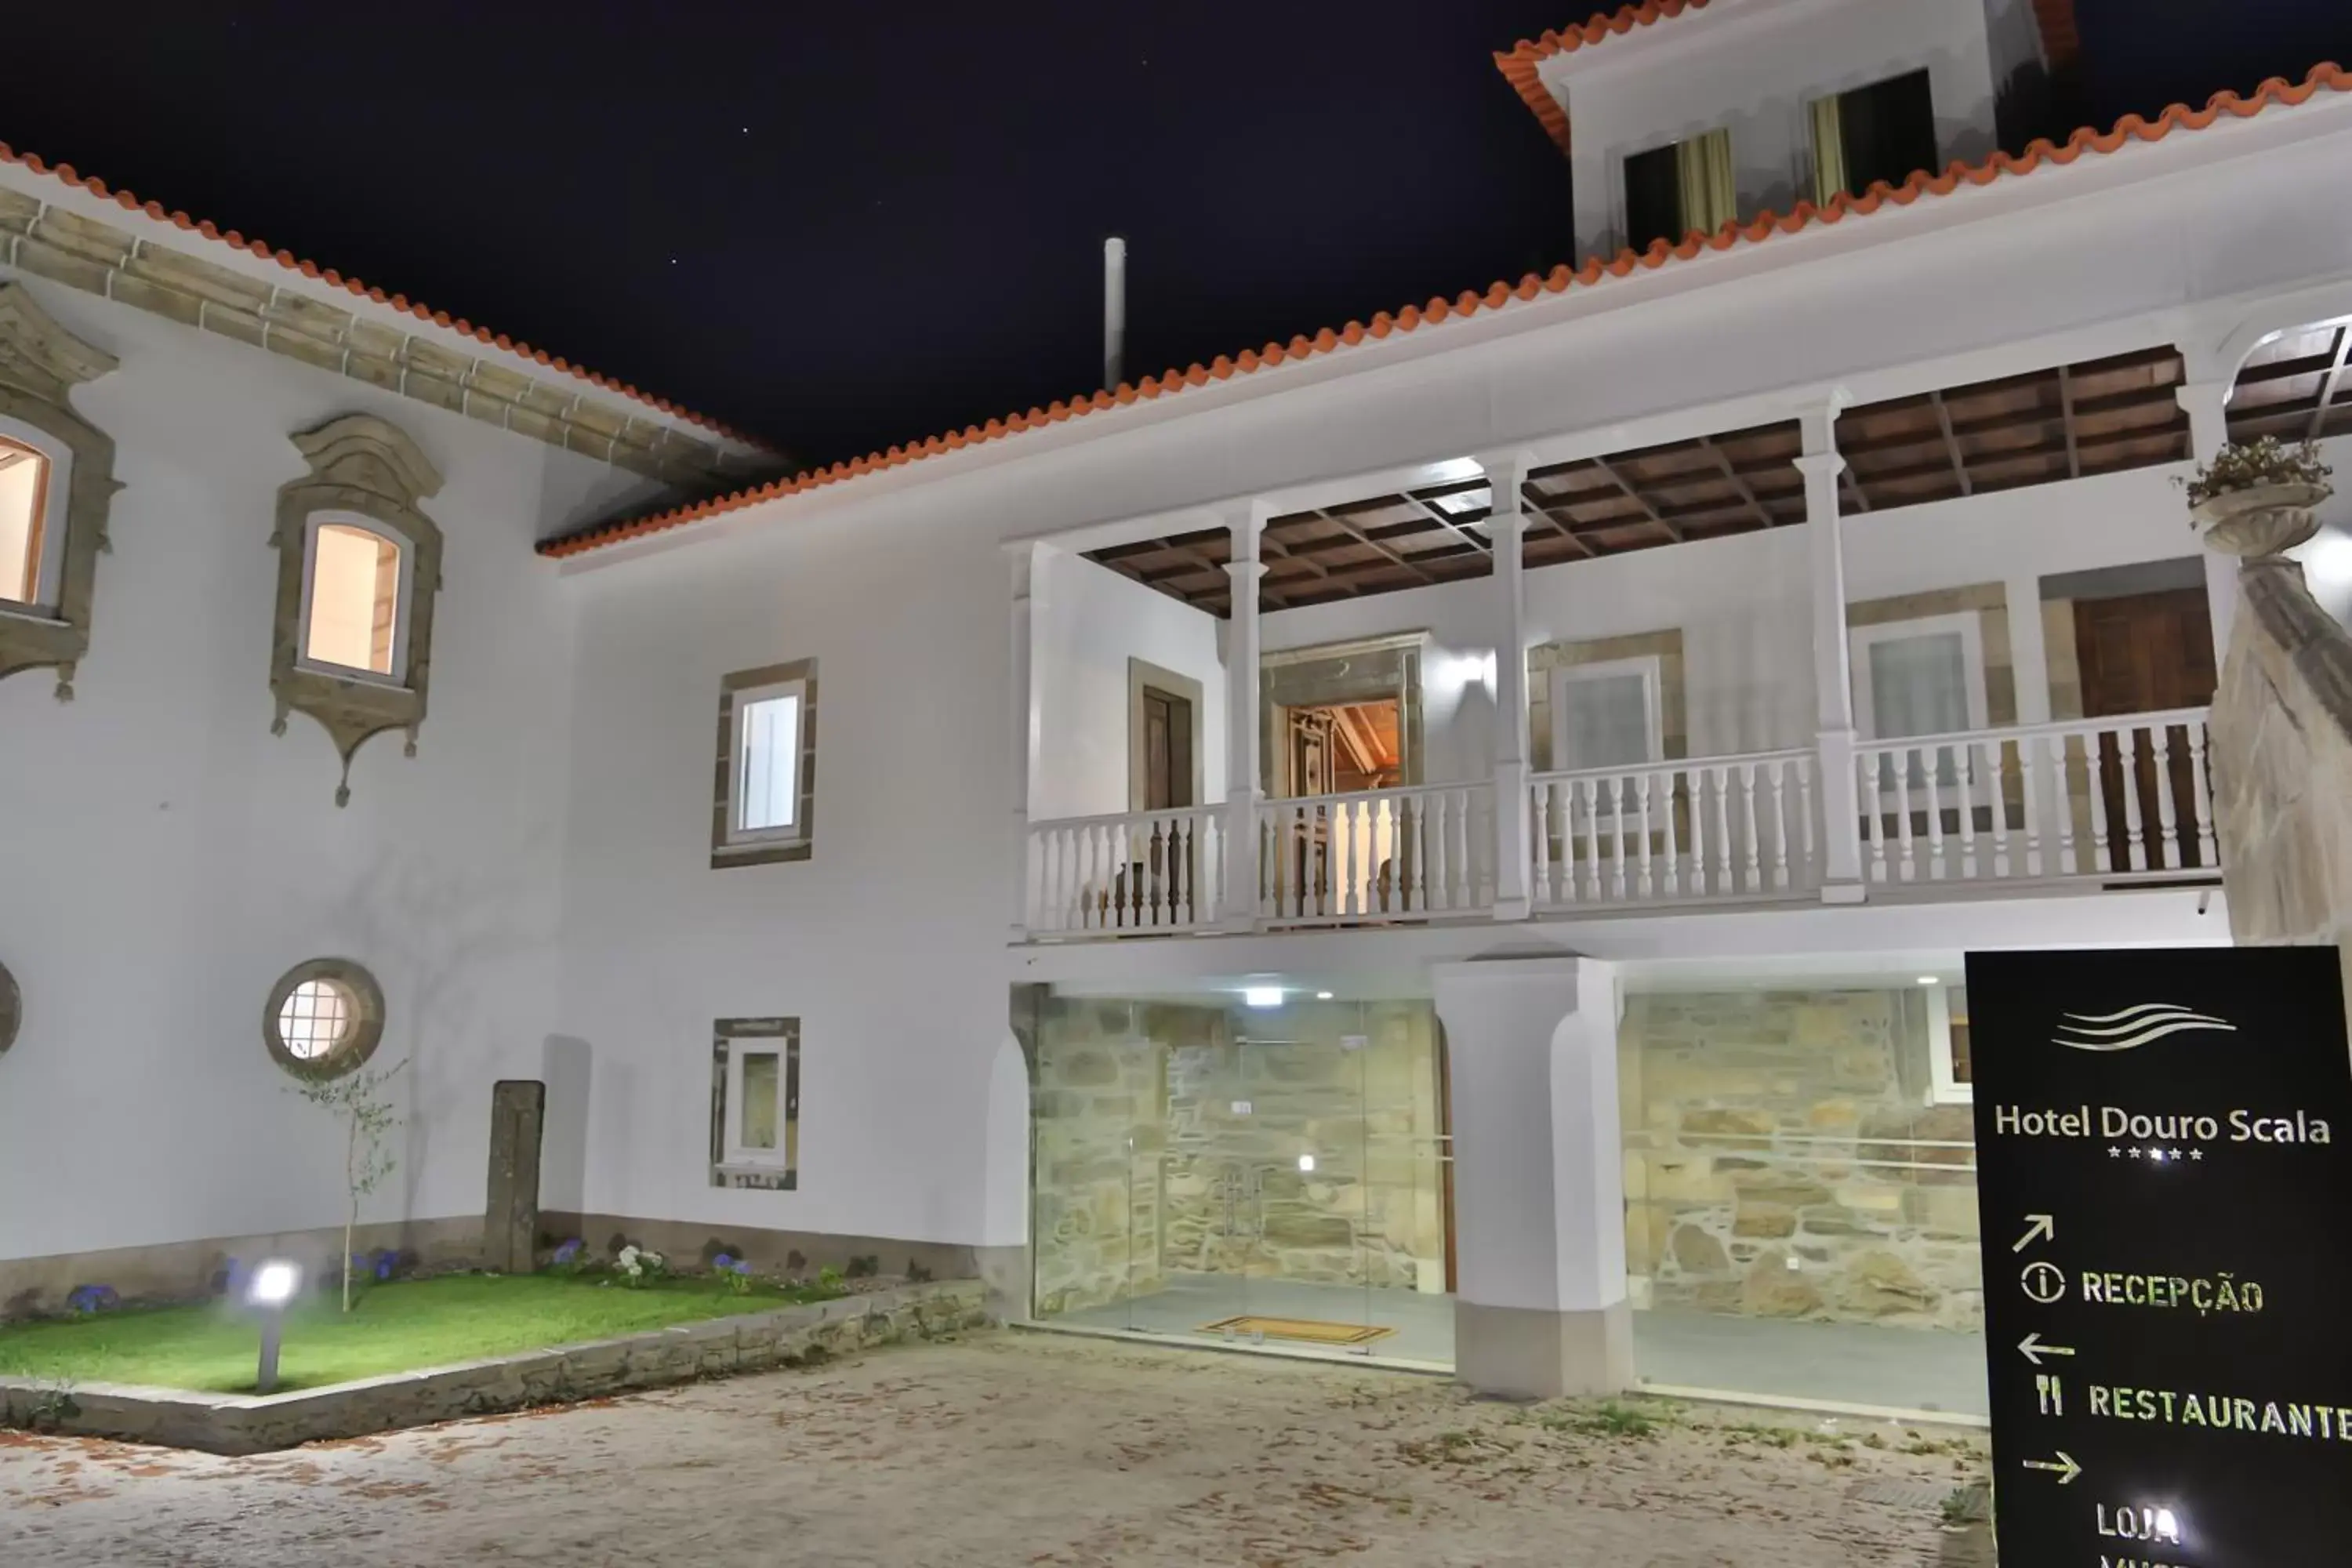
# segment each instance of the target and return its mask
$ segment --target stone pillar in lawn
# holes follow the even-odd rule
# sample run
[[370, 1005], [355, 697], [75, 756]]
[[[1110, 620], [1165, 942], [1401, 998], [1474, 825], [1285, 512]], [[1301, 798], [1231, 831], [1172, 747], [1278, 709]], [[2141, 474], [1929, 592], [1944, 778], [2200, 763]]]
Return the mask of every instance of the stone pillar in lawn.
[[1626, 1269], [1617, 1051], [1617, 987], [1612, 965], [1582, 958], [1549, 955], [1446, 963], [1433, 967], [1435, 1005], [1444, 1029], [1451, 1100], [1456, 1262], [1455, 1354], [1457, 1379], [1482, 1393], [1528, 1399], [1611, 1394], [1632, 1385], [1633, 1371]]

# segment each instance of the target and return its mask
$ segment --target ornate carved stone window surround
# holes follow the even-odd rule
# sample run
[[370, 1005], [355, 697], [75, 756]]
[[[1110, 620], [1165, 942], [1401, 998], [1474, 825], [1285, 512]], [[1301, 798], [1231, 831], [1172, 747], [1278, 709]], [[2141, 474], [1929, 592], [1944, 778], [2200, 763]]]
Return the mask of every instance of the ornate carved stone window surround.
[[439, 490], [442, 478], [413, 440], [394, 426], [371, 416], [352, 414], [291, 437], [311, 471], [281, 488], [272, 542], [279, 555], [270, 683], [278, 703], [272, 732], [283, 734], [289, 710], [306, 711], [326, 729], [342, 761], [336, 804], [348, 802], [350, 764], [359, 746], [375, 733], [395, 729], [406, 731], [405, 754], [413, 756], [426, 709], [434, 604], [441, 584], [442, 532], [418, 504]]
[[74, 671], [89, 643], [97, 555], [108, 547], [106, 529], [111, 497], [120, 487], [112, 478], [113, 442], [72, 409], [71, 390], [116, 369], [115, 357], [73, 336], [46, 313], [22, 283], [0, 283], [0, 679], [23, 668], [55, 668], [58, 700], [71, 700]]
[[791, 1191], [797, 1184], [800, 1020], [788, 1017], [719, 1019], [714, 1023], [710, 1182], [713, 1186]]
[[816, 661], [809, 659], [735, 672], [721, 680], [710, 861], [714, 868], [809, 859], [812, 852], [818, 692]]
[[14, 1043], [21, 1025], [22, 1014], [21, 994], [14, 976], [5, 963], [0, 963], [0, 1053], [5, 1053]]
[[324, 957], [306, 961], [287, 972], [273, 986], [263, 1014], [263, 1040], [274, 1060], [296, 1077], [315, 1079], [340, 1077], [365, 1063], [381, 1042], [385, 1015], [383, 989], [366, 967], [346, 958]]

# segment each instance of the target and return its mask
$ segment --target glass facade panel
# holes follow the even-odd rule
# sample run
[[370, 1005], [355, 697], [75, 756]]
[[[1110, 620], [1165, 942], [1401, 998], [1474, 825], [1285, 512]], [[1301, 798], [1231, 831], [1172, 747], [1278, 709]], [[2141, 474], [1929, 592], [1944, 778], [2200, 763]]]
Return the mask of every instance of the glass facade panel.
[[1937, 1103], [1929, 1008], [1920, 987], [1669, 992], [1630, 996], [1619, 1037], [1627, 1188], [1627, 1242], [1640, 1373], [1644, 1382], [1912, 1410], [1984, 1413], [1986, 1399], [1972, 1111], [1967, 1104]]
[[1034, 1226], [1038, 1318], [1087, 1326], [1451, 1363], [1441, 1069], [1435, 1016], [1426, 1002], [1363, 1003], [1293, 997], [1278, 1006], [1249, 1007], [1236, 995], [1159, 999], [1053, 998], [1041, 1017], [1034, 1100]]

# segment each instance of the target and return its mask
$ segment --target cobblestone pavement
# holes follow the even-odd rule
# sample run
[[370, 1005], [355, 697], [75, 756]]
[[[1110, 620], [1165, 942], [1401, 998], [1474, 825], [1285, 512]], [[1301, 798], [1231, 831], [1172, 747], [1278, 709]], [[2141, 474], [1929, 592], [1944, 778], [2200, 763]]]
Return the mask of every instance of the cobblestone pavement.
[[998, 1331], [786, 1373], [242, 1458], [0, 1432], [0, 1565], [335, 1565], [663, 1564], [1081, 1568], [1097, 1564], [1470, 1565], [1512, 1568], [1948, 1568], [1979, 1560], [1977, 1544], [1941, 1527], [1937, 1504], [1984, 1471], [1980, 1443], [1954, 1434], [1654, 1405], [1515, 1406], [1475, 1400], [1441, 1381], [1357, 1368]]

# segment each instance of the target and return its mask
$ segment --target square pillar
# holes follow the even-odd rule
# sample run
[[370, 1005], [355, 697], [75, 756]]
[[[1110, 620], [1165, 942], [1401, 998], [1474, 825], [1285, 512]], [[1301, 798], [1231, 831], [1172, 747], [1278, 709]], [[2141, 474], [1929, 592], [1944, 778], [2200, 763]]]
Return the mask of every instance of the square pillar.
[[1456, 1379], [1483, 1393], [1523, 1399], [1613, 1394], [1633, 1385], [1634, 1377], [1625, 1259], [1623, 1178], [1618, 1085], [1616, 979], [1612, 964], [1576, 957], [1545, 956], [1444, 963], [1433, 967], [1435, 1005], [1444, 1030], [1454, 1132]]
[[1236, 504], [1228, 514], [1231, 606], [1226, 653], [1228, 741], [1228, 773], [1224, 805], [1225, 899], [1221, 922], [1229, 931], [1247, 931], [1256, 925], [1260, 889], [1260, 851], [1257, 813], [1262, 799], [1261, 760], [1259, 582], [1265, 570], [1261, 558], [1261, 538], [1272, 508], [1263, 501], [1250, 500]]
[[1523, 548], [1526, 525], [1522, 489], [1528, 463], [1523, 452], [1483, 456], [1478, 459], [1490, 482], [1490, 513], [1486, 526], [1492, 544], [1496, 600], [1496, 698], [1495, 812], [1496, 844], [1495, 919], [1523, 921], [1530, 916], [1529, 706], [1527, 689]]
[[[2176, 401], [2189, 416], [2193, 458], [2199, 465], [2209, 464], [2229, 442], [2225, 407], [2233, 384], [2221, 376], [2203, 376], [2175, 388]], [[2205, 582], [2217, 671], [2226, 655], [2238, 600], [2238, 559], [2210, 549], [2203, 552]]]
[[1826, 401], [1800, 412], [1802, 453], [1794, 462], [1804, 477], [1811, 573], [1812, 633], [1817, 695], [1817, 733], [1824, 830], [1822, 900], [1833, 903], [1860, 903], [1867, 896], [1862, 870], [1855, 752], [1857, 739], [1853, 706], [1838, 479], [1846, 466], [1834, 445], [1834, 425], [1840, 405]]
[[1017, 942], [1028, 939], [1033, 876], [1028, 846], [1029, 792], [1038, 731], [1033, 681], [1033, 585], [1044, 544], [1025, 543], [1006, 546], [1011, 583], [1010, 654], [1011, 658], [1010, 717], [1013, 727], [1009, 784], [1012, 807], [1011, 859], [1013, 880], [1012, 939]]

